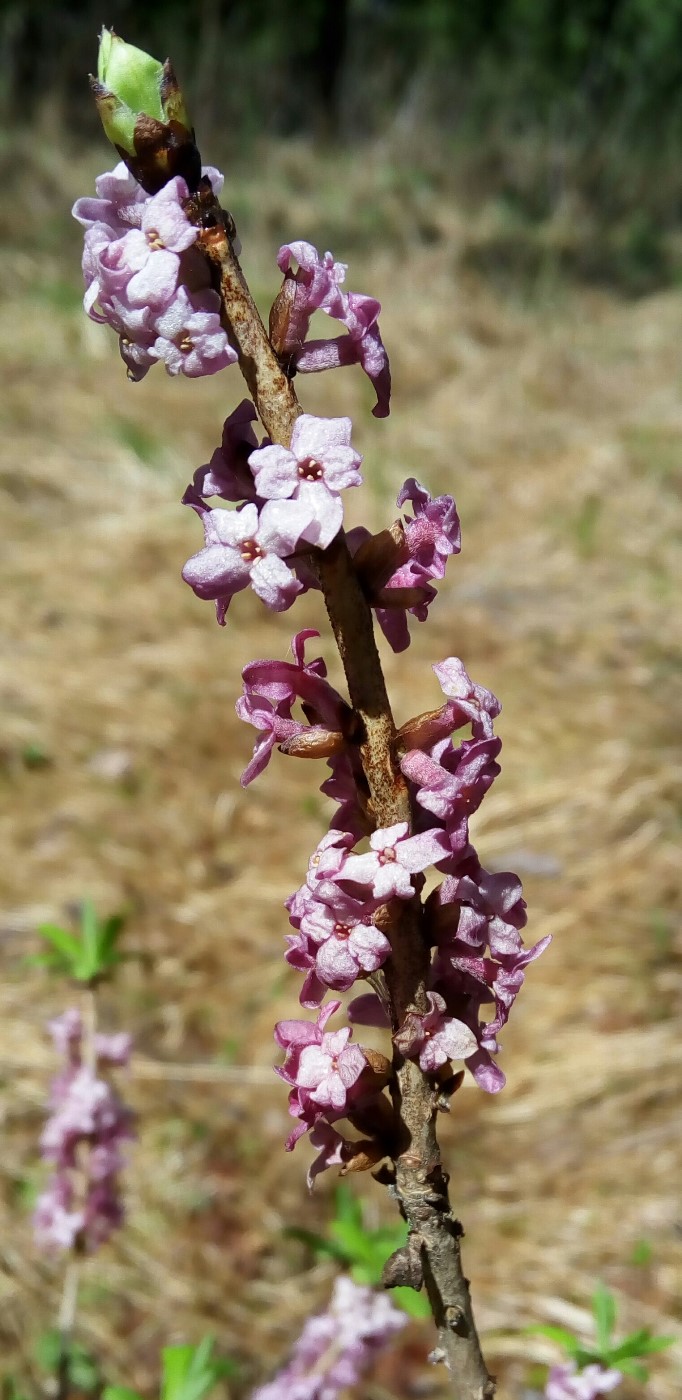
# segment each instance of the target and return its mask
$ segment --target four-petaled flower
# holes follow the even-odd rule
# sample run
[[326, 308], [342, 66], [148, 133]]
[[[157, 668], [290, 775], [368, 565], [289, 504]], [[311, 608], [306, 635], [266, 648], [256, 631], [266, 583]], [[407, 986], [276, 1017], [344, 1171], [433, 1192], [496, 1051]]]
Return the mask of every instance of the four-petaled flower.
[[342, 884], [356, 884], [370, 887], [374, 898], [380, 902], [394, 897], [410, 899], [416, 891], [411, 876], [424, 871], [430, 865], [442, 860], [449, 850], [443, 831], [430, 830], [410, 837], [408, 822], [400, 822], [389, 828], [377, 830], [370, 837], [370, 851], [364, 854], [347, 855], [331, 878]]
[[393, 1037], [398, 1049], [408, 1057], [418, 1058], [421, 1068], [431, 1074], [448, 1061], [455, 1059], [466, 1059], [478, 1050], [478, 1041], [472, 1030], [460, 1020], [446, 1014], [446, 1003], [442, 996], [433, 992], [428, 992], [429, 1009], [427, 1013], [408, 1012], [401, 1030]]
[[252, 451], [249, 460], [259, 497], [263, 499], [296, 499], [305, 503], [311, 514], [311, 523], [304, 534], [308, 542], [326, 548], [342, 526], [343, 508], [338, 492], [344, 488], [363, 484], [358, 468], [363, 458], [350, 446], [351, 422], [350, 418], [326, 419], [304, 414], [296, 420], [289, 449], [274, 443]]
[[183, 577], [200, 598], [216, 600], [220, 604], [219, 619], [223, 623], [231, 598], [250, 583], [256, 593], [273, 611], [282, 611], [290, 606], [302, 586], [283, 559], [293, 551], [310, 519], [309, 511], [303, 502], [269, 501], [259, 511], [251, 502], [238, 511], [207, 509], [201, 511], [205, 535], [205, 547], [187, 562], [183, 569]]
[[301, 1050], [295, 1082], [297, 1086], [310, 1091], [310, 1097], [316, 1103], [340, 1112], [346, 1108], [349, 1092], [357, 1082], [365, 1068], [367, 1062], [360, 1047], [348, 1043], [352, 1032], [348, 1026], [338, 1031], [323, 1034], [320, 1045], [307, 1045]]

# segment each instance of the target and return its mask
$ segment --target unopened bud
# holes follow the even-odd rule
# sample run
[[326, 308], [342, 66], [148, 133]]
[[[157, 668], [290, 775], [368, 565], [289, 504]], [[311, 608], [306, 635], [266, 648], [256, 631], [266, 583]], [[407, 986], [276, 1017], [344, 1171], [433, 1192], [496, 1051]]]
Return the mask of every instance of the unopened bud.
[[321, 726], [311, 726], [310, 728], [281, 742], [279, 746], [281, 752], [286, 755], [302, 758], [329, 758], [343, 751], [345, 747], [345, 739], [341, 732], [328, 730]]
[[422, 713], [405, 722], [398, 731], [397, 737], [406, 752], [418, 748], [424, 749], [450, 734], [453, 726], [449, 716], [450, 711], [447, 704], [436, 709]]
[[[393, 1073], [391, 1061], [382, 1053], [371, 1048], [363, 1047], [363, 1052], [376, 1080], [381, 1081], [381, 1087], [383, 1087], [391, 1081]], [[376, 1084], [377, 1089], [380, 1084]]]
[[381, 1144], [367, 1139], [349, 1145], [352, 1149], [353, 1155], [345, 1162], [341, 1169], [340, 1175], [344, 1176], [348, 1174], [369, 1170], [380, 1162], [387, 1154]]
[[201, 164], [182, 94], [169, 59], [163, 64], [145, 52], [127, 43], [111, 30], [103, 29], [100, 38], [97, 78], [91, 77], [91, 87], [105, 132], [134, 176], [148, 193], [155, 193], [176, 175], [183, 176], [191, 192], [196, 190], [201, 176]]

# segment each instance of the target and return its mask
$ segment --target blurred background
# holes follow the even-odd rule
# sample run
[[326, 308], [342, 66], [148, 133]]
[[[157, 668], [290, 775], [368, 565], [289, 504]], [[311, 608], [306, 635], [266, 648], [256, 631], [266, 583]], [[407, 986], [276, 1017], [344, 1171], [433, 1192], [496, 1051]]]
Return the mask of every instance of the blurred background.
[[[442, 1130], [486, 1354], [509, 1400], [528, 1396], [555, 1352], [522, 1328], [549, 1323], [589, 1330], [588, 1301], [598, 1278], [616, 1293], [623, 1325], [680, 1336], [679, 1063], [682, 975], [679, 721], [682, 638], [676, 597], [682, 549], [682, 0], [374, 0], [149, 4], [0, 0], [0, 383], [1, 617], [0, 1114], [0, 1369], [6, 1398], [51, 1393], [39, 1341], [55, 1322], [64, 1266], [35, 1252], [29, 1215], [44, 1178], [37, 1151], [53, 1060], [43, 1023], [70, 1002], [70, 989], [29, 964], [41, 921], [72, 922], [86, 896], [104, 913], [127, 912], [126, 963], [101, 999], [104, 1027], [133, 1031], [137, 1051], [127, 1092], [139, 1115], [125, 1232], [84, 1270], [78, 1336], [106, 1377], [155, 1394], [159, 1346], [211, 1334], [242, 1369], [230, 1393], [239, 1400], [283, 1358], [312, 1307], [325, 1305], [335, 1271], [286, 1230], [326, 1228], [336, 1183], [323, 1178], [312, 1200], [305, 1189], [306, 1145], [285, 1157], [286, 1095], [272, 1071], [274, 1019], [294, 1015], [298, 986], [281, 961], [284, 898], [297, 884], [329, 817], [311, 768], [279, 757], [247, 793], [238, 784], [254, 738], [233, 715], [241, 668], [251, 656], [285, 656], [294, 630], [326, 623], [311, 595], [287, 616], [270, 616], [250, 593], [235, 601], [225, 633], [180, 580], [181, 563], [200, 546], [198, 521], [177, 504], [187, 481], [218, 443], [223, 419], [244, 395], [235, 368], [206, 381], [170, 381], [158, 368], [137, 386], [127, 383], [113, 337], [81, 314], [80, 234], [69, 208], [112, 163], [86, 89], [102, 22], [160, 57], [171, 54], [189, 98], [204, 159], [226, 169], [225, 203], [237, 220], [246, 275], [265, 315], [278, 286], [275, 255], [282, 242], [305, 237], [349, 264], [347, 287], [378, 296], [395, 380], [392, 417], [378, 424], [359, 370], [299, 381], [308, 411], [352, 415], [367, 482], [352, 520], [383, 528], [406, 475], [457, 497], [464, 545], [408, 654], [385, 661], [398, 722], [439, 702], [430, 663], [452, 653], [502, 699], [503, 772], [474, 824], [483, 863], [522, 875], [530, 908], [529, 938], [554, 933], [553, 947], [532, 969], [502, 1043], [508, 1088], [492, 1100], [467, 1083]], [[425, 1361], [431, 1334], [416, 1321], [360, 1392], [366, 1400], [445, 1396], [442, 1379]], [[679, 1400], [681, 1343], [654, 1362], [646, 1396]], [[354, 1183], [374, 1224], [391, 1221], [391, 1204], [368, 1177]], [[339, 675], [325, 635], [320, 648]]]

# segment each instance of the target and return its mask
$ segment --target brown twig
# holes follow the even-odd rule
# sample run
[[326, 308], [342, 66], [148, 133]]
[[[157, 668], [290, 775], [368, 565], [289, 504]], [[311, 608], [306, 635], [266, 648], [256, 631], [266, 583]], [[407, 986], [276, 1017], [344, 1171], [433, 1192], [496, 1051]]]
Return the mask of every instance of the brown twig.
[[[417, 1063], [395, 1054], [393, 1096], [400, 1123], [400, 1151], [396, 1158], [393, 1191], [409, 1227], [408, 1246], [389, 1261], [386, 1284], [426, 1285], [439, 1336], [439, 1346], [433, 1358], [445, 1361], [451, 1373], [453, 1394], [460, 1400], [493, 1400], [495, 1389], [481, 1352], [460, 1253], [461, 1226], [452, 1214], [436, 1136], [436, 1090]], [[342, 531], [325, 551], [315, 553], [315, 564], [347, 680], [351, 702], [360, 722], [362, 762], [370, 793], [371, 816], [377, 828], [410, 819], [410, 800], [396, 755], [396, 732], [376, 644], [371, 610], [363, 591]], [[223, 320], [263, 425], [273, 441], [288, 447], [300, 407], [293, 386], [281, 367], [244, 278], [230, 238], [231, 222], [209, 197], [187, 211], [201, 229], [200, 243], [213, 269], [214, 281], [221, 297]], [[391, 1001], [395, 1031], [401, 1024], [408, 1008], [428, 1010], [426, 995], [429, 952], [421, 935], [420, 902], [418, 898], [390, 918], [387, 929], [393, 951], [384, 968]]]

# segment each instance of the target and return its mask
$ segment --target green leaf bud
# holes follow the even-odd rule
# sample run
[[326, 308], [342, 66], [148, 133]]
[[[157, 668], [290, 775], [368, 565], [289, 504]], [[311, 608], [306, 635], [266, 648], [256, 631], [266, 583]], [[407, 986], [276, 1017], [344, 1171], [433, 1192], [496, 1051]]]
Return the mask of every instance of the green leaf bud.
[[155, 193], [175, 175], [183, 175], [191, 191], [195, 190], [201, 175], [201, 163], [183, 97], [170, 61], [163, 63], [120, 38], [114, 31], [103, 28], [100, 37], [97, 78], [91, 76], [90, 83], [105, 133], [138, 181], [148, 193]]

